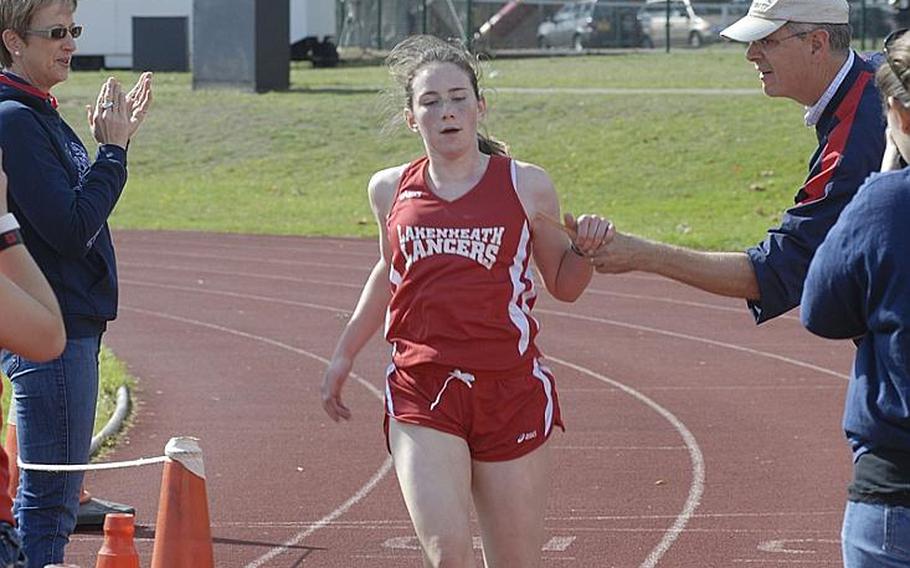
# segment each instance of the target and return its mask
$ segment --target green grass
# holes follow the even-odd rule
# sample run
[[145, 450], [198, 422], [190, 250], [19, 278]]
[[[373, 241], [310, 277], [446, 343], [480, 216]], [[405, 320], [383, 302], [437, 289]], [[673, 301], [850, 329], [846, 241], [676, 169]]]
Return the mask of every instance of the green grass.
[[[739, 248], [756, 243], [789, 203], [805, 174], [806, 162], [814, 147], [814, 132], [801, 125], [802, 108], [793, 102], [762, 97], [756, 73], [739, 48], [718, 46], [706, 50], [579, 57], [488, 61], [486, 83], [491, 110], [486, 123], [491, 134], [510, 143], [515, 157], [539, 164], [551, 173], [566, 210], [599, 212], [613, 218], [621, 229], [687, 245], [713, 249]], [[374, 89], [390, 86], [383, 67], [347, 67], [317, 70], [305, 65], [293, 67], [291, 92], [259, 95], [231, 90], [192, 91], [190, 74], [159, 74], [156, 78], [154, 108], [130, 150], [130, 181], [111, 221], [116, 228], [177, 229], [282, 234], [368, 236], [376, 234], [365, 195], [366, 182], [375, 170], [412, 159], [423, 150], [416, 137], [401, 128], [385, 133], [380, 126], [396, 111]], [[755, 89], [755, 95], [706, 96], [659, 92], [655, 94], [518, 94], [505, 87], [696, 88]], [[93, 99], [104, 73], [76, 73], [56, 90], [65, 117], [89, 140], [81, 105]], [[116, 72], [124, 82], [133, 82], [135, 73]]]
[[[102, 429], [112, 414], [116, 406], [116, 393], [121, 385], [125, 385], [133, 392], [136, 383], [134, 378], [128, 373], [124, 364], [116, 358], [109, 348], [102, 346], [99, 358], [99, 394], [97, 404], [94, 432], [96, 433]], [[2, 379], [2, 386], [3, 390], [1, 399], [2, 405], [2, 428], [0, 428], [0, 439], [5, 440], [6, 420], [12, 389], [9, 381], [6, 376], [1, 375]], [[102, 448], [113, 446], [116, 442], [116, 436], [107, 440]]]
[[[581, 57], [569, 56], [517, 59], [493, 59], [482, 57], [487, 87], [594, 87], [659, 88], [758, 88], [759, 84], [751, 65], [745, 59], [743, 46], [720, 44], [698, 50], [678, 49], [668, 54], [658, 51], [593, 55]], [[303, 66], [291, 76], [294, 87], [317, 88], [329, 86], [368, 87], [387, 87], [387, 73], [383, 66], [313, 70]]]

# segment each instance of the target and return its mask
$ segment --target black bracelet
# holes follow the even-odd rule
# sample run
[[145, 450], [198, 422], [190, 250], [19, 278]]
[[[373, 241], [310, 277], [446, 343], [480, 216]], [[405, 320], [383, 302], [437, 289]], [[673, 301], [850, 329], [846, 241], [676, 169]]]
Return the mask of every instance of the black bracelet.
[[0, 233], [0, 251], [4, 250], [13, 246], [24, 243], [23, 242], [20, 230], [17, 228], [6, 232]]
[[584, 258], [588, 258], [588, 255], [586, 254], [580, 249], [577, 246], [573, 241], [571, 244], [570, 248], [573, 253], [580, 257]]

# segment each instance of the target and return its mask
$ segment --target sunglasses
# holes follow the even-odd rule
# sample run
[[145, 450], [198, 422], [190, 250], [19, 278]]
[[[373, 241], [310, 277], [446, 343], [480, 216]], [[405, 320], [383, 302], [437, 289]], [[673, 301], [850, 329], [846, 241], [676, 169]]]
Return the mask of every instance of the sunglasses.
[[34, 29], [26, 30], [26, 34], [31, 35], [36, 35], [44, 37], [48, 39], [59, 40], [65, 39], [68, 33], [70, 35], [75, 39], [81, 36], [84, 27], [80, 25], [74, 25], [70, 27], [58, 26], [46, 29]]
[[910, 31], [910, 28], [902, 28], [904, 29], [899, 29], [892, 32], [884, 39], [882, 52], [883, 51], [886, 60], [891, 70], [898, 79], [903, 83], [902, 78], [902, 74], [897, 67], [891, 56], [890, 51], [894, 42], [901, 37], [907, 32]]

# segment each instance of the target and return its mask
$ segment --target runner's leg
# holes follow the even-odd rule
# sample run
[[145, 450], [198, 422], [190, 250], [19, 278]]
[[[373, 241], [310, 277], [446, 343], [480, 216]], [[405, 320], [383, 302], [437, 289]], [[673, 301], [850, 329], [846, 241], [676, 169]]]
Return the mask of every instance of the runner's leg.
[[516, 567], [526, 568], [539, 566], [544, 536], [544, 518], [550, 484], [550, 441], [529, 454], [513, 460], [494, 462], [473, 461], [473, 495], [482, 537], [485, 564], [489, 568], [501, 568]]
[[466, 442], [457, 436], [429, 428], [399, 422], [391, 418], [389, 425], [389, 441], [401, 490], [418, 538], [423, 549], [425, 565], [431, 567], [461, 568], [474, 566], [474, 556], [470, 526], [471, 494], [471, 458]]

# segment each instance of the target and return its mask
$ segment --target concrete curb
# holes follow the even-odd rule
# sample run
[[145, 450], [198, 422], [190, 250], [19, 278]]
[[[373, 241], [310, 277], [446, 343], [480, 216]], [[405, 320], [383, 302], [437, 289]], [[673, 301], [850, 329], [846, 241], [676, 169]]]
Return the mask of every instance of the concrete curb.
[[109, 420], [101, 430], [91, 439], [90, 455], [95, 455], [106, 439], [115, 434], [121, 429], [123, 422], [128, 414], [131, 403], [130, 391], [124, 384], [117, 390], [117, 398], [115, 410]]

